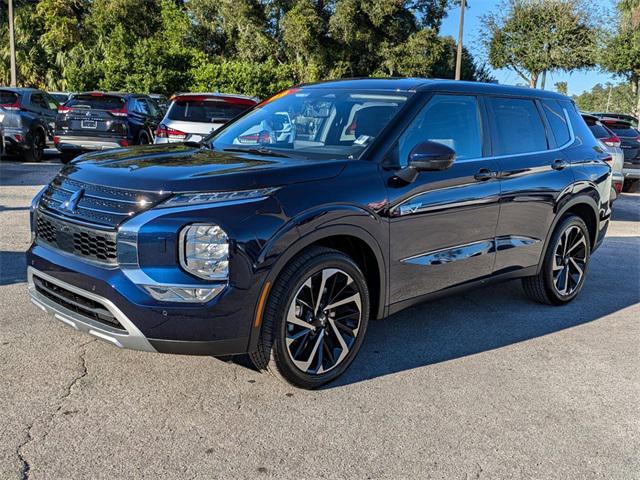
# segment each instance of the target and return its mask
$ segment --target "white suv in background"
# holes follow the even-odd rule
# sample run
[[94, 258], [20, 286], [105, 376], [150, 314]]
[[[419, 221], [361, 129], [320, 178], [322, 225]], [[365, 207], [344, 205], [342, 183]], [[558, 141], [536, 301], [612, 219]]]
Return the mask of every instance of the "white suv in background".
[[183, 93], [175, 95], [171, 98], [171, 103], [163, 119], [157, 129], [155, 137], [155, 144], [182, 142], [187, 141], [199, 141], [230, 120], [257, 104], [259, 99], [242, 95], [213, 93]]

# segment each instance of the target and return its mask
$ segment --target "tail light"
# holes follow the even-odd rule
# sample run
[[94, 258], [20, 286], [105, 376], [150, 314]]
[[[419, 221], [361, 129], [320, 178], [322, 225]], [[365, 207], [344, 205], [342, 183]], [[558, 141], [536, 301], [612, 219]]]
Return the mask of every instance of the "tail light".
[[58, 145], [60, 141], [60, 137], [58, 136], [54, 136], [53, 139], [54, 145]]
[[16, 111], [20, 110], [21, 109], [21, 105], [18, 99], [14, 103], [8, 104], [0, 104], [0, 107], [4, 108], [5, 110]]
[[617, 194], [620, 194], [622, 191], [623, 186], [623, 182], [615, 182], [613, 186]]
[[23, 140], [23, 136], [20, 134], [15, 134], [14, 137], [17, 142], [22, 142]]
[[59, 105], [57, 110], [59, 114], [60, 113], [67, 113], [71, 111], [72, 109], [69, 107], [63, 105]]
[[127, 139], [120, 139], [122, 140], [118, 140], [118, 144], [122, 147], [126, 147], [129, 146], [129, 143]]
[[129, 114], [128, 113], [126, 106], [118, 109], [108, 110], [112, 115], [120, 117], [125, 117]]
[[607, 138], [601, 139], [602, 142], [611, 147], [620, 147], [621, 143], [621, 141], [619, 137], [615, 135], [614, 135]]
[[161, 138], [175, 139], [182, 140], [187, 137], [187, 133], [168, 127], [164, 124], [160, 124], [156, 131], [156, 137]]
[[241, 143], [247, 144], [266, 143], [271, 143], [270, 135], [268, 131], [262, 131], [259, 133], [257, 133], [240, 136], [236, 139]]

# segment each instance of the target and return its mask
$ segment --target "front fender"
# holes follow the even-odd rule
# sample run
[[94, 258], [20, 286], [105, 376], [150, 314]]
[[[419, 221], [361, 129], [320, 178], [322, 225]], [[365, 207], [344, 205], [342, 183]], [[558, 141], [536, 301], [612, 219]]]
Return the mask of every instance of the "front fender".
[[[374, 254], [377, 262], [379, 283], [378, 288], [380, 293], [378, 304], [371, 307], [376, 308], [377, 317], [383, 317], [387, 296], [387, 263], [383, 248], [377, 238], [388, 239], [388, 233], [385, 224], [375, 212], [358, 206], [345, 204], [337, 204], [317, 208], [303, 212], [285, 224], [264, 246], [258, 258], [257, 265], [259, 269], [265, 268], [269, 271], [262, 284], [260, 291], [268, 284], [273, 285], [281, 271], [293, 258], [310, 245], [334, 236], [349, 236], [364, 242]], [[257, 348], [260, 327], [254, 325], [250, 341], [250, 350]]]

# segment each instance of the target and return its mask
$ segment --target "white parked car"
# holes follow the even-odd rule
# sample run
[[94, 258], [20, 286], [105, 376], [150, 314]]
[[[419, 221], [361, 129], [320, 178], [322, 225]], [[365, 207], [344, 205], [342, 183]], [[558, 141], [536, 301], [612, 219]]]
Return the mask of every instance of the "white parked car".
[[611, 164], [612, 172], [612, 184], [611, 201], [615, 200], [622, 190], [624, 181], [623, 171], [624, 159], [624, 153], [621, 147], [621, 140], [615, 133], [602, 123], [598, 117], [583, 113], [582, 116], [595, 137], [598, 139], [602, 147], [610, 153], [612, 158]]
[[163, 119], [156, 130], [155, 144], [191, 141], [199, 141], [221, 126], [258, 103], [258, 98], [232, 94], [208, 93], [185, 93], [176, 95], [171, 98], [171, 103]]

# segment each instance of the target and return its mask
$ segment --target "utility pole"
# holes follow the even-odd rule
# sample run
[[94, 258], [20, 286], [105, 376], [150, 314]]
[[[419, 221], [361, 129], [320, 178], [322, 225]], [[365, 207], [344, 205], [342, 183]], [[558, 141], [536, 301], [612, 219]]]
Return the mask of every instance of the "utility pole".
[[16, 63], [15, 38], [14, 25], [13, 0], [8, 0], [9, 31], [10, 53], [10, 69], [11, 81], [10, 85], [13, 87], [17, 86]]
[[461, 78], [462, 49], [463, 43], [464, 17], [465, 10], [466, 4], [466, 0], [461, 0], [461, 10], [460, 17], [459, 30], [457, 50], [456, 64], [455, 75], [455, 80], [460, 80]]

